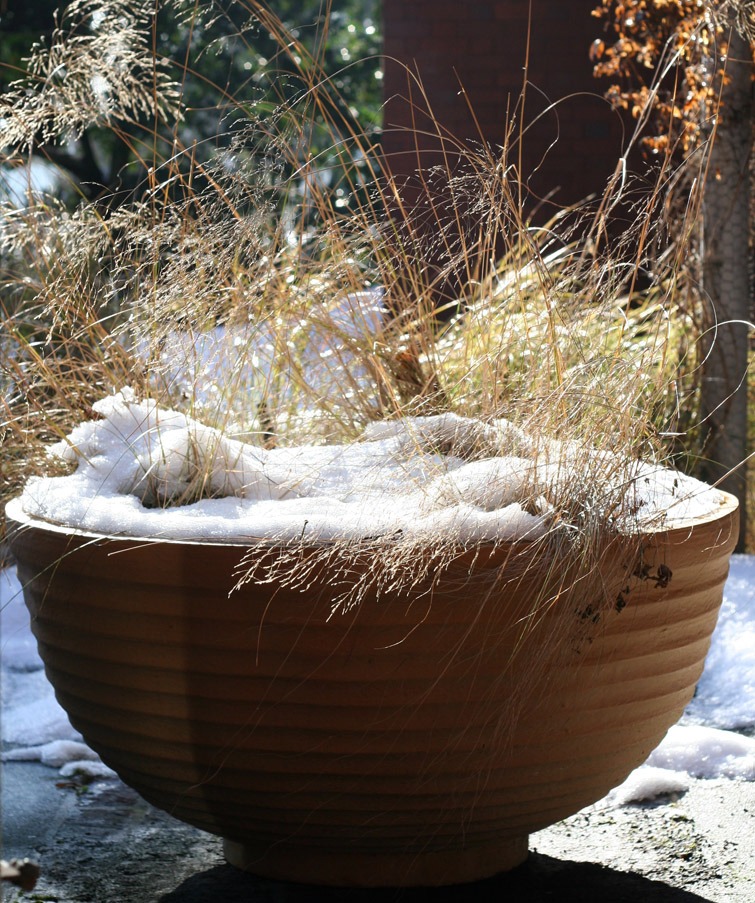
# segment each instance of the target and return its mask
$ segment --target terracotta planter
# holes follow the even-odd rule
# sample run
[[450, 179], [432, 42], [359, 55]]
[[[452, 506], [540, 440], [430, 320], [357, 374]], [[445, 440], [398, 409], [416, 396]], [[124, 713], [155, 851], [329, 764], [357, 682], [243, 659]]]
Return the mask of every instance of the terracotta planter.
[[[727, 496], [719, 512], [709, 518], [645, 537], [644, 569], [631, 577], [621, 556], [608, 546], [601, 583], [614, 603], [599, 610], [585, 580], [534, 620], [522, 645], [523, 606], [517, 594], [534, 578], [512, 546], [458, 558], [431, 593], [365, 599], [358, 608], [332, 616], [328, 574], [321, 572], [307, 592], [254, 583], [228, 596], [242, 546], [150, 541], [83, 534], [27, 519], [16, 502], [8, 505], [13, 550], [47, 674], [72, 722], [102, 758], [151, 803], [196, 826], [224, 837], [228, 861], [265, 876], [336, 885], [444, 884], [473, 880], [513, 867], [526, 858], [528, 835], [598, 799], [640, 764], [682, 712], [700, 675], [718, 611], [737, 532], [736, 501]], [[507, 560], [518, 560], [519, 573], [509, 582], [491, 579]]]

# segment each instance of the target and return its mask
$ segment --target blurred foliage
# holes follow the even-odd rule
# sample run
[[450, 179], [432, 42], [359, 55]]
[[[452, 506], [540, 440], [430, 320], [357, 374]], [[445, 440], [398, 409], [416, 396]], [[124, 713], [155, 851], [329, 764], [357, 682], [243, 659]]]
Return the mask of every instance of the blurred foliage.
[[[108, 205], [117, 204], [142, 183], [150, 166], [191, 148], [192, 164], [205, 161], [233, 142], [237, 122], [300, 104], [307, 91], [301, 71], [306, 62], [280, 45], [280, 37], [267, 29], [246, 3], [235, 0], [215, 0], [200, 7], [189, 0], [158, 3], [150, 38], [159, 59], [179, 87], [182, 116], [172, 129], [159, 128], [148, 118], [93, 125], [66, 142], [37, 141], [33, 151], [56, 165], [75, 183], [77, 192], [88, 200], [105, 200]], [[364, 131], [377, 130], [380, 120], [381, 91], [380, 32], [380, 0], [336, 0], [330, 5], [317, 0], [274, 0], [268, 6], [312, 58], [337, 91], [346, 117], [358, 121]], [[43, 0], [11, 6], [0, 1], [0, 91], [7, 92], [11, 84], [24, 76], [33, 45], [49, 46], [75, 4], [61, 5], [59, 0]], [[310, 155], [325, 151], [313, 133], [308, 140]], [[88, 16], [94, 22], [97, 11]]]
[[[614, 81], [605, 94], [614, 106], [628, 110], [636, 119], [653, 112], [651, 132], [643, 138], [644, 147], [656, 155], [677, 148], [686, 154], [699, 143], [701, 125], [716, 109], [714, 60], [725, 61], [726, 45], [724, 29], [715, 9], [726, 3], [702, 3], [698, 0], [602, 0], [592, 13], [605, 21], [605, 39], [598, 38], [593, 43], [590, 53], [596, 76], [610, 78]], [[658, 81], [659, 70], [663, 77]]]

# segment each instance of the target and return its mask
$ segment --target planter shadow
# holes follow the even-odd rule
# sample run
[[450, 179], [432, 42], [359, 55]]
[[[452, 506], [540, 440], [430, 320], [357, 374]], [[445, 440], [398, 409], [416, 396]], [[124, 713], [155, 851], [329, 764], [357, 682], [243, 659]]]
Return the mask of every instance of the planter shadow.
[[710, 903], [707, 898], [631, 872], [625, 872], [591, 863], [562, 860], [531, 852], [526, 862], [511, 871], [471, 883], [435, 888], [386, 888], [364, 889], [325, 887], [274, 881], [242, 873], [228, 866], [218, 866], [193, 876], [159, 899], [158, 903], [206, 903], [217, 900], [229, 903], [319, 903], [453, 903], [499, 903], [503, 900], [515, 903], [636, 903]]

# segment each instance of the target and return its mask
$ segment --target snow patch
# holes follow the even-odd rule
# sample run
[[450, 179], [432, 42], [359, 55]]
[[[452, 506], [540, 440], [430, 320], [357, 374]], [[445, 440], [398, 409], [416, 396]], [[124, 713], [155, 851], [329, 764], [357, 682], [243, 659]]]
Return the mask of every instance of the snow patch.
[[68, 778], [79, 777], [87, 778], [91, 780], [106, 780], [118, 778], [116, 772], [110, 768], [98, 759], [94, 760], [88, 758], [84, 759], [79, 759], [68, 762], [60, 768], [59, 772], [61, 776]]
[[[671, 728], [662, 742], [651, 754], [643, 765], [630, 774], [622, 784], [611, 791], [597, 806], [619, 806], [681, 793], [689, 789], [692, 778], [707, 779], [726, 778], [734, 780], [755, 781], [755, 740], [733, 732], [708, 727], [677, 724]], [[751, 723], [755, 723], [755, 710], [751, 714]]]
[[686, 772], [657, 767], [645, 764], [634, 770], [622, 784], [610, 791], [608, 795], [601, 802], [594, 804], [598, 808], [618, 807], [634, 803], [654, 800], [683, 793], [690, 789], [691, 781], [690, 777]]
[[731, 569], [724, 591], [724, 596], [718, 626], [713, 636], [705, 667], [694, 698], [687, 709], [687, 719], [692, 722], [725, 729], [747, 728], [754, 724], [755, 702], [755, 556], [733, 555], [731, 561]]
[[662, 742], [648, 758], [647, 764], [654, 767], [684, 771], [695, 777], [708, 779], [722, 777], [750, 781], [755, 780], [755, 739], [732, 732], [703, 726], [676, 725], [671, 728]]
[[38, 761], [45, 765], [58, 768], [73, 761], [96, 761], [99, 757], [84, 742], [68, 740], [54, 740], [39, 746], [25, 747], [18, 748], [5, 752], [2, 757], [4, 761]]

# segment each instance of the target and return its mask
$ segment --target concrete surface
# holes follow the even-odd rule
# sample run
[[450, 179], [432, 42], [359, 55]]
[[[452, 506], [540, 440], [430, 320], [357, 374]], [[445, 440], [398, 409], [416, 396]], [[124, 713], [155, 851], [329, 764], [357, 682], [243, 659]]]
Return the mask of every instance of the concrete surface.
[[439, 889], [365, 891], [315, 887], [265, 880], [239, 872], [223, 862], [220, 840], [182, 824], [145, 803], [131, 790], [115, 780], [85, 786], [61, 779], [54, 770], [36, 763], [10, 762], [2, 766], [2, 858], [34, 857], [42, 869], [36, 889], [26, 893], [5, 883], [2, 899], [10, 903], [254, 903], [309, 903], [351, 901], [355, 903], [500, 901], [606, 903], [752, 903], [755, 899], [755, 784], [699, 780], [678, 800], [600, 811], [588, 810], [531, 837], [530, 860], [514, 871], [478, 883]]

